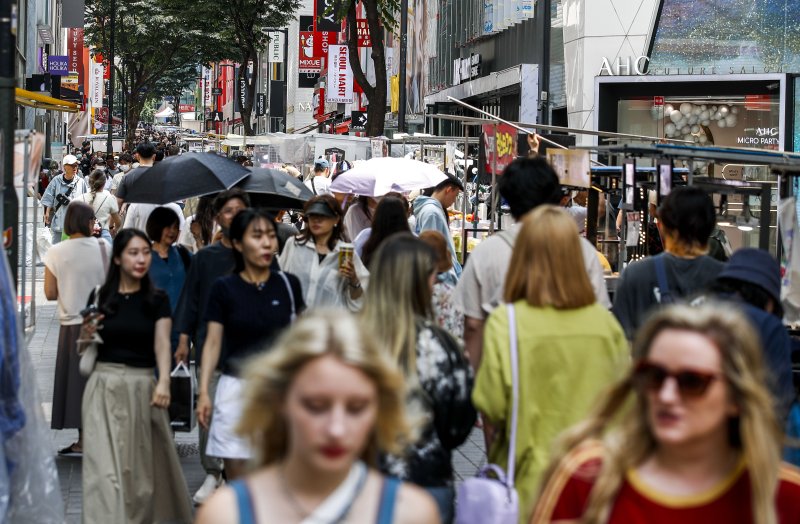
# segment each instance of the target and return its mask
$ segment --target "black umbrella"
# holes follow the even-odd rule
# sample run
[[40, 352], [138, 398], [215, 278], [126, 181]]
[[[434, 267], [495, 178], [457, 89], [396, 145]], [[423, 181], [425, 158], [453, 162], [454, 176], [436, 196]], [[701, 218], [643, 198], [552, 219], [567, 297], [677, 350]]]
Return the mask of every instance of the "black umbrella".
[[313, 192], [295, 177], [277, 169], [261, 168], [252, 168], [249, 176], [236, 186], [249, 193], [252, 207], [261, 207], [277, 209], [302, 209], [305, 202], [314, 196]]
[[170, 157], [150, 168], [139, 176], [129, 188], [124, 201], [132, 203], [164, 204], [193, 197], [211, 194], [229, 189], [248, 176], [249, 172], [246, 168], [231, 160], [213, 153], [187, 153], [182, 155]]

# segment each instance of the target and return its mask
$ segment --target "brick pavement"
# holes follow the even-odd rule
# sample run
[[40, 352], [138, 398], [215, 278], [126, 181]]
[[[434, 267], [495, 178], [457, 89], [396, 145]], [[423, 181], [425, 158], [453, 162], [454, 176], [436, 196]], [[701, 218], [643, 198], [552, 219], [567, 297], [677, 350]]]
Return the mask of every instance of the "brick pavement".
[[[40, 266], [36, 270], [36, 327], [28, 346], [35, 372], [46, 420], [50, 420], [53, 389], [53, 382], [59, 327], [55, 302], [48, 302], [44, 296], [43, 287], [43, 271]], [[77, 458], [56, 457], [56, 462], [59, 474], [67, 524], [80, 524], [82, 502], [81, 475], [81, 460]], [[188, 434], [176, 434], [176, 444], [180, 457], [181, 465], [191, 493], [197, 490], [204, 479], [205, 474], [200, 465], [197, 442], [197, 430]], [[459, 480], [473, 475], [486, 461], [482, 433], [476, 429], [470, 436], [466, 443], [453, 454], [453, 464], [456, 475]], [[51, 431], [53, 453], [75, 441], [77, 437], [77, 430]]]

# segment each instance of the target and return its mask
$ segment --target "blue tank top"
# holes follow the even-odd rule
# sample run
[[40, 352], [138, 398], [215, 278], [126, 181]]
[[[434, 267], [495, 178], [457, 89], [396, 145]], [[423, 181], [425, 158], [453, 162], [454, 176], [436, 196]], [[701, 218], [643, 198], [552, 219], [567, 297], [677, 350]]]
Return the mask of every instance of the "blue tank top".
[[[392, 524], [397, 493], [401, 483], [399, 479], [387, 477], [384, 480], [377, 518], [375, 524]], [[239, 514], [239, 524], [256, 524], [253, 500], [250, 492], [244, 480], [237, 480], [229, 484], [234, 491], [236, 497]]]

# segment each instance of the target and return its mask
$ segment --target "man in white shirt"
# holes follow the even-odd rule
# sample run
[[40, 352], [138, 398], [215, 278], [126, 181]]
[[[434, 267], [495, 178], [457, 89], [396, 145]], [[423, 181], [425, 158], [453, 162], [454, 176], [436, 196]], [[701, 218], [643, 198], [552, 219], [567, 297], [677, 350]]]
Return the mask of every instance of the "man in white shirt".
[[[493, 235], [482, 242], [471, 253], [454, 293], [454, 305], [465, 314], [464, 343], [472, 366], [477, 372], [482, 354], [484, 323], [491, 312], [501, 303], [506, 278], [515, 240], [520, 228], [519, 221], [528, 213], [540, 205], [547, 204], [558, 205], [562, 195], [557, 175], [543, 158], [516, 159], [498, 179], [499, 192], [509, 205], [513, 216], [518, 223], [507, 230]], [[581, 237], [581, 242], [584, 258], [584, 264], [598, 302], [609, 309], [611, 304], [607, 291], [603, 270], [594, 248], [586, 239]]]
[[54, 245], [61, 241], [67, 206], [71, 201], [87, 192], [87, 187], [84, 179], [77, 174], [80, 163], [75, 155], [66, 155], [62, 161], [64, 173], [53, 178], [42, 196], [41, 203], [45, 208], [44, 217], [45, 225], [51, 227], [52, 243]]
[[320, 195], [331, 194], [330, 189], [331, 182], [329, 178], [330, 172], [330, 164], [326, 159], [322, 158], [315, 159], [313, 176], [303, 183], [316, 195]]

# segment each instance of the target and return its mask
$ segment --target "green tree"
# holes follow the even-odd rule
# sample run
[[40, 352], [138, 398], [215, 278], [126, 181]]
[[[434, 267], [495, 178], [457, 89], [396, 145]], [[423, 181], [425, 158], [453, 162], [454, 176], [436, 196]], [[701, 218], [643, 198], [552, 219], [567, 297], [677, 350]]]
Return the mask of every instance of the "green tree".
[[[400, 0], [340, 0], [339, 7], [332, 9], [339, 21], [346, 19], [347, 23], [347, 43], [349, 51], [349, 59], [354, 77], [363, 90], [369, 102], [367, 117], [366, 132], [368, 136], [379, 136], [384, 133], [386, 108], [387, 104], [387, 87], [386, 62], [384, 28], [394, 32], [398, 26], [396, 14], [400, 12]], [[369, 83], [358, 53], [357, 14], [356, 8], [359, 1], [364, 6], [371, 39], [371, 57], [374, 63], [375, 77], [375, 86]]]
[[[194, 3], [190, 0], [117, 0], [113, 15], [115, 19], [115, 69], [126, 99], [126, 118], [128, 122], [127, 144], [131, 147], [135, 139], [135, 130], [146, 101], [158, 96], [159, 86], [166, 79], [179, 77], [182, 71], [193, 68], [200, 64], [218, 60], [224, 57], [222, 36], [205, 30], [203, 22], [193, 9]], [[111, 0], [86, 0], [85, 7], [86, 24], [85, 29], [87, 42], [105, 56], [109, 56], [111, 11]]]
[[205, 20], [211, 31], [215, 33], [220, 41], [217, 52], [226, 58], [240, 64], [236, 81], [238, 86], [244, 81], [246, 86], [244, 101], [241, 113], [245, 136], [253, 135], [251, 117], [255, 101], [256, 81], [246, 82], [249, 63], [255, 68], [258, 63], [258, 54], [267, 47], [269, 41], [266, 28], [283, 28], [293, 19], [300, 4], [300, 0], [227, 0], [223, 2], [216, 0], [197, 0], [191, 4], [194, 16]]

